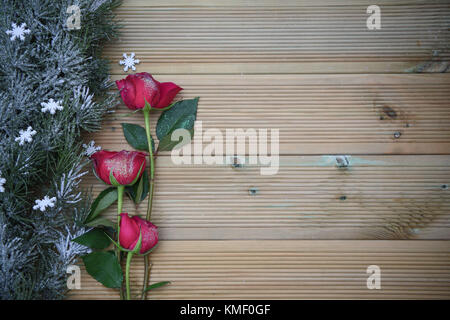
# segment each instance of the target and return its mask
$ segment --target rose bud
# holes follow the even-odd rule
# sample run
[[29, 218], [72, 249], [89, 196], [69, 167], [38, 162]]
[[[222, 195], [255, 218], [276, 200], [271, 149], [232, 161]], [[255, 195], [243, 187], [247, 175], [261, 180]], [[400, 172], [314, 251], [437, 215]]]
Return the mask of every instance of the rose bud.
[[142, 152], [132, 151], [127, 151], [113, 152], [101, 150], [95, 153], [91, 156], [94, 165], [94, 169], [97, 176], [99, 178], [109, 185], [113, 184], [116, 185], [116, 181], [120, 185], [132, 185], [141, 177], [145, 169], [146, 163], [146, 154]]
[[149, 73], [143, 72], [129, 75], [124, 79], [115, 81], [117, 86], [120, 91], [121, 96], [126, 106], [131, 110], [142, 109], [145, 107], [145, 102], [148, 102], [152, 108], [162, 109], [170, 105], [173, 99], [182, 88], [171, 82], [167, 82], [161, 83], [154, 79]]
[[158, 234], [157, 227], [150, 222], [137, 216], [129, 217], [127, 213], [121, 213], [119, 240], [120, 245], [125, 249], [129, 250], [133, 250], [136, 246], [139, 240], [140, 234], [142, 234], [141, 247], [139, 253], [144, 254], [154, 247], [158, 242]]

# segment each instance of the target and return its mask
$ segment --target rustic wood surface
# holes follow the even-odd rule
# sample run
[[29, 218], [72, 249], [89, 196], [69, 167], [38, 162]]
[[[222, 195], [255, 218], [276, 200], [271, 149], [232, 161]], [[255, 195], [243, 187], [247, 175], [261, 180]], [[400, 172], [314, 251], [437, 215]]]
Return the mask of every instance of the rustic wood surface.
[[[118, 64], [122, 53], [135, 52], [138, 59], [137, 72], [151, 72], [159, 81], [173, 81], [184, 87], [180, 98], [200, 97], [198, 116], [204, 129], [217, 128], [225, 134], [225, 128], [275, 128], [280, 130], [280, 168], [275, 176], [261, 176], [258, 166], [246, 164], [238, 168], [229, 165], [175, 165], [167, 152], [157, 157], [153, 222], [160, 227], [161, 243], [152, 256], [151, 282], [171, 280], [173, 284], [150, 293], [149, 299], [283, 298], [287, 299], [320, 298], [450, 298], [450, 76], [448, 72], [450, 36], [450, 1], [380, 1], [382, 30], [370, 31], [366, 28], [366, 9], [373, 1], [359, 0], [289, 0], [285, 1], [267, 0], [168, 0], [164, 1], [126, 0], [116, 13], [123, 26], [121, 39], [106, 47], [105, 55], [111, 62], [114, 81], [127, 76]], [[128, 109], [121, 103], [116, 112], [105, 119], [102, 131], [86, 138], [110, 150], [131, 149], [123, 137], [120, 122], [143, 124], [141, 114], [120, 118]], [[83, 271], [81, 289], [70, 292], [71, 299], [116, 299], [118, 292], [104, 288]], [[378, 264], [382, 273], [382, 290], [367, 290], [366, 267]], [[141, 259], [136, 258], [131, 280], [135, 288], [139, 287], [143, 267]], [[105, 187], [90, 174], [83, 183], [97, 194]], [[131, 214], [145, 215], [145, 201], [137, 208], [127, 199], [123, 208]], [[348, 159], [348, 167], [339, 167], [339, 156]], [[113, 218], [117, 209], [114, 205], [104, 215]]]
[[[449, 284], [450, 252], [447, 241], [370, 241], [328, 241], [318, 240], [240, 241], [231, 240], [227, 241], [162, 241], [159, 248], [152, 256], [152, 281], [172, 280], [172, 284], [162, 289], [152, 291], [148, 299], [295, 299], [374, 299], [421, 298], [449, 298]], [[118, 299], [116, 290], [104, 288], [83, 272], [81, 285], [83, 289], [74, 293], [74, 298], [83, 299]], [[368, 290], [366, 286], [367, 277], [366, 268], [371, 265], [377, 265], [382, 269], [381, 290]], [[143, 260], [136, 259], [133, 266], [131, 283], [135, 294], [142, 284]]]

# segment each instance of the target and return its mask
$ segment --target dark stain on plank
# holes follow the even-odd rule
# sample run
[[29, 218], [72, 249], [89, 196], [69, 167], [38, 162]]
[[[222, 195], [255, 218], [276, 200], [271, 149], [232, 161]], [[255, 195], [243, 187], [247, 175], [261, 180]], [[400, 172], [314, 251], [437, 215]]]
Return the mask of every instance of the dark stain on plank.
[[257, 189], [259, 188], [253, 187], [252, 187], [248, 189], [249, 195], [253, 195], [252, 196], [257, 194], [259, 190]]
[[391, 119], [396, 119], [397, 117], [397, 112], [391, 107], [387, 105], [385, 105], [382, 107], [382, 111], [384, 115], [385, 115]]

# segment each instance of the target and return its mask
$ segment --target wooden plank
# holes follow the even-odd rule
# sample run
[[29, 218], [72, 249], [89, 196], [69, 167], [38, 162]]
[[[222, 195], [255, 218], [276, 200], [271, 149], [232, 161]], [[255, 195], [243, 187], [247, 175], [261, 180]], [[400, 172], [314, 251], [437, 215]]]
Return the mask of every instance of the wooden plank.
[[[383, 74], [376, 75], [362, 74], [360, 75], [156, 75], [162, 81], [173, 81], [185, 88], [179, 96], [186, 99], [201, 96], [197, 120], [202, 121], [203, 131], [217, 127], [225, 136], [226, 129], [279, 129], [279, 150], [281, 154], [381, 154], [447, 154], [450, 149], [450, 111], [448, 103], [450, 95], [450, 74], [393, 75]], [[138, 113], [128, 118], [111, 116], [104, 121], [104, 130], [99, 134], [94, 135], [95, 140], [106, 148], [128, 148], [120, 127], [120, 122], [126, 122], [143, 124], [142, 114]], [[129, 112], [123, 104], [118, 107], [118, 115]], [[153, 117], [151, 127], [155, 127], [158, 112]], [[112, 80], [123, 78], [117, 75]]]
[[[150, 283], [168, 280], [173, 281], [169, 286], [152, 291], [149, 295], [149, 299], [339, 299], [450, 299], [450, 248], [447, 241], [163, 241], [151, 257], [152, 265]], [[82, 275], [81, 290], [72, 290], [68, 296], [72, 299], [118, 299], [117, 291], [103, 287], [83, 271]], [[368, 290], [366, 284], [368, 276], [366, 272], [368, 265], [378, 265], [381, 270], [381, 290]], [[134, 257], [131, 273], [131, 284], [135, 290], [141, 287], [143, 265], [141, 257]]]
[[[134, 52], [141, 61], [136, 72], [151, 72], [159, 81], [173, 81], [185, 88], [179, 98], [201, 97], [198, 116], [204, 130], [218, 128], [224, 135], [227, 128], [280, 129], [280, 169], [275, 176], [261, 176], [259, 166], [251, 165], [235, 168], [230, 165], [174, 165], [168, 153], [159, 154], [157, 160], [155, 200], [152, 221], [160, 227], [161, 243], [152, 257], [151, 282], [171, 280], [172, 285], [151, 292], [149, 299], [387, 299], [450, 298], [450, 117], [450, 74], [439, 74], [449, 70], [449, 1], [391, 0], [313, 0], [168, 0], [164, 1], [126, 0], [116, 13], [123, 26], [121, 39], [105, 48], [105, 57], [111, 61], [113, 81], [127, 76], [118, 64], [124, 52]], [[120, 122], [144, 124], [140, 113], [127, 118], [119, 117], [129, 111], [122, 103], [116, 113], [105, 118], [101, 132], [85, 137], [110, 150], [131, 149], [123, 137]], [[70, 292], [71, 299], [118, 299], [117, 293], [100, 285], [83, 271], [82, 290]], [[382, 30], [370, 31], [366, 28], [366, 7], [373, 4], [381, 7]], [[382, 272], [382, 290], [367, 290], [368, 265], [379, 265]], [[143, 270], [142, 258], [134, 258], [131, 283], [135, 289], [140, 287]], [[90, 174], [83, 182], [97, 194], [106, 187]], [[123, 211], [144, 216], [145, 201], [137, 208], [127, 199]], [[337, 166], [336, 155], [346, 156], [350, 165], [344, 169]], [[115, 219], [116, 205], [103, 214], [111, 219]], [[155, 128], [157, 113], [153, 115], [151, 127]], [[414, 72], [434, 74], [406, 74]]]
[[[339, 7], [346, 6], [364, 5], [368, 6], [374, 3], [372, 0], [348, 0], [344, 1], [340, 0], [285, 0], [281, 1], [273, 0], [206, 0], [166, 0], [162, 2], [143, 0], [124, 0], [121, 8], [134, 7], [188, 7], [192, 6], [199, 7], [221, 7], [238, 6], [243, 8], [259, 6], [266, 7], [292, 7], [299, 6], [303, 7], [326, 6], [335, 6]], [[448, 0], [377, 0], [377, 5], [389, 6], [408, 5], [422, 5], [427, 4], [444, 5], [448, 3]]]
[[[186, 63], [182, 62], [166, 64], [162, 63], [143, 62], [138, 65], [138, 70], [150, 70], [155, 74], [237, 74], [269, 74], [274, 72], [282, 74], [296, 74], [300, 73], [304, 74], [313, 73], [319, 74], [332, 73], [349, 73], [350, 69], [354, 73], [376, 73], [382, 70], [385, 72], [400, 72], [413, 69], [421, 65], [417, 62], [372, 62], [368, 64], [365, 62], [298, 62], [292, 63], [286, 62], [278, 64], [269, 64], [264, 62], [226, 63]], [[126, 75], [122, 68], [113, 62], [111, 71], [115, 74], [121, 74]], [[112, 60], [121, 60], [118, 58], [114, 59], [111, 57]]]
[[[259, 166], [245, 164], [242, 168], [235, 168], [231, 165], [174, 165], [170, 157], [162, 156], [156, 160], [156, 184], [152, 220], [160, 229], [160, 238], [169, 240], [208, 239], [450, 239], [450, 156], [348, 156], [349, 165], [346, 169], [337, 167], [336, 156], [281, 156], [279, 172], [275, 175], [262, 176]], [[146, 201], [137, 207], [130, 201], [124, 201], [124, 213], [145, 215]], [[85, 179], [85, 184], [93, 187], [95, 195], [106, 187], [92, 175]], [[117, 210], [115, 204], [104, 215], [114, 220]]]
[[141, 63], [138, 67], [138, 71], [147, 70], [157, 74], [270, 73], [389, 73], [412, 72], [442, 72], [449, 69], [449, 56], [448, 45], [450, 38], [448, 23], [450, 15], [450, 4], [445, 1], [426, 1], [376, 2], [381, 8], [381, 30], [369, 31], [366, 26], [367, 8], [372, 1], [248, 1], [243, 0], [229, 1], [173, 1], [160, 3], [137, 0], [127, 1], [117, 11], [117, 17], [124, 26], [120, 40], [107, 46], [104, 54], [112, 61], [112, 73], [125, 74], [118, 64], [123, 52], [135, 52]]

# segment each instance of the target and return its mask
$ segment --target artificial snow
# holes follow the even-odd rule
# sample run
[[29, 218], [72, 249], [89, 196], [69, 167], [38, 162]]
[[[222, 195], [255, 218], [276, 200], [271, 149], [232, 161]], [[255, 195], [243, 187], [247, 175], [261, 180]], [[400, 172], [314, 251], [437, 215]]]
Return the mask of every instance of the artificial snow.
[[48, 112], [53, 115], [55, 114], [57, 110], [63, 110], [63, 106], [60, 104], [63, 102], [59, 101], [55, 101], [52, 99], [51, 99], [47, 102], [42, 102], [41, 105], [44, 108], [41, 108], [41, 112], [45, 113], [45, 112], [49, 111]]
[[15, 138], [15, 141], [20, 143], [18, 144], [20, 145], [24, 145], [26, 141], [27, 142], [29, 143], [33, 141], [32, 136], [33, 136], [37, 133], [35, 130], [34, 131], [30, 125], [27, 129], [28, 130], [20, 130], [19, 133], [19, 137]]
[[47, 207], [51, 207], [50, 208], [54, 207], [56, 201], [56, 197], [49, 198], [48, 196], [45, 196], [44, 199], [40, 200], [35, 200], [35, 204], [33, 207], [34, 210], [38, 210], [38, 209], [43, 212], [45, 211]]
[[83, 144], [83, 148], [85, 149], [84, 155], [88, 157], [89, 157], [93, 154], [102, 149], [101, 148], [100, 146], [95, 146], [95, 144], [94, 140], [92, 140], [87, 144]]
[[130, 67], [134, 72], [136, 69], [135, 65], [140, 63], [140, 60], [138, 59], [134, 59], [135, 57], [135, 53], [132, 52], [130, 56], [129, 56], [125, 53], [123, 53], [123, 55], [124, 59], [119, 61], [120, 66], [121, 65], [124, 65], [124, 71], [127, 72]]
[[11, 36], [9, 40], [13, 41], [18, 38], [19, 39], [23, 41], [25, 40], [25, 34], [29, 34], [31, 31], [28, 29], [26, 29], [26, 23], [22, 23], [19, 27], [16, 23], [12, 23], [12, 30], [7, 30], [6, 33]]

